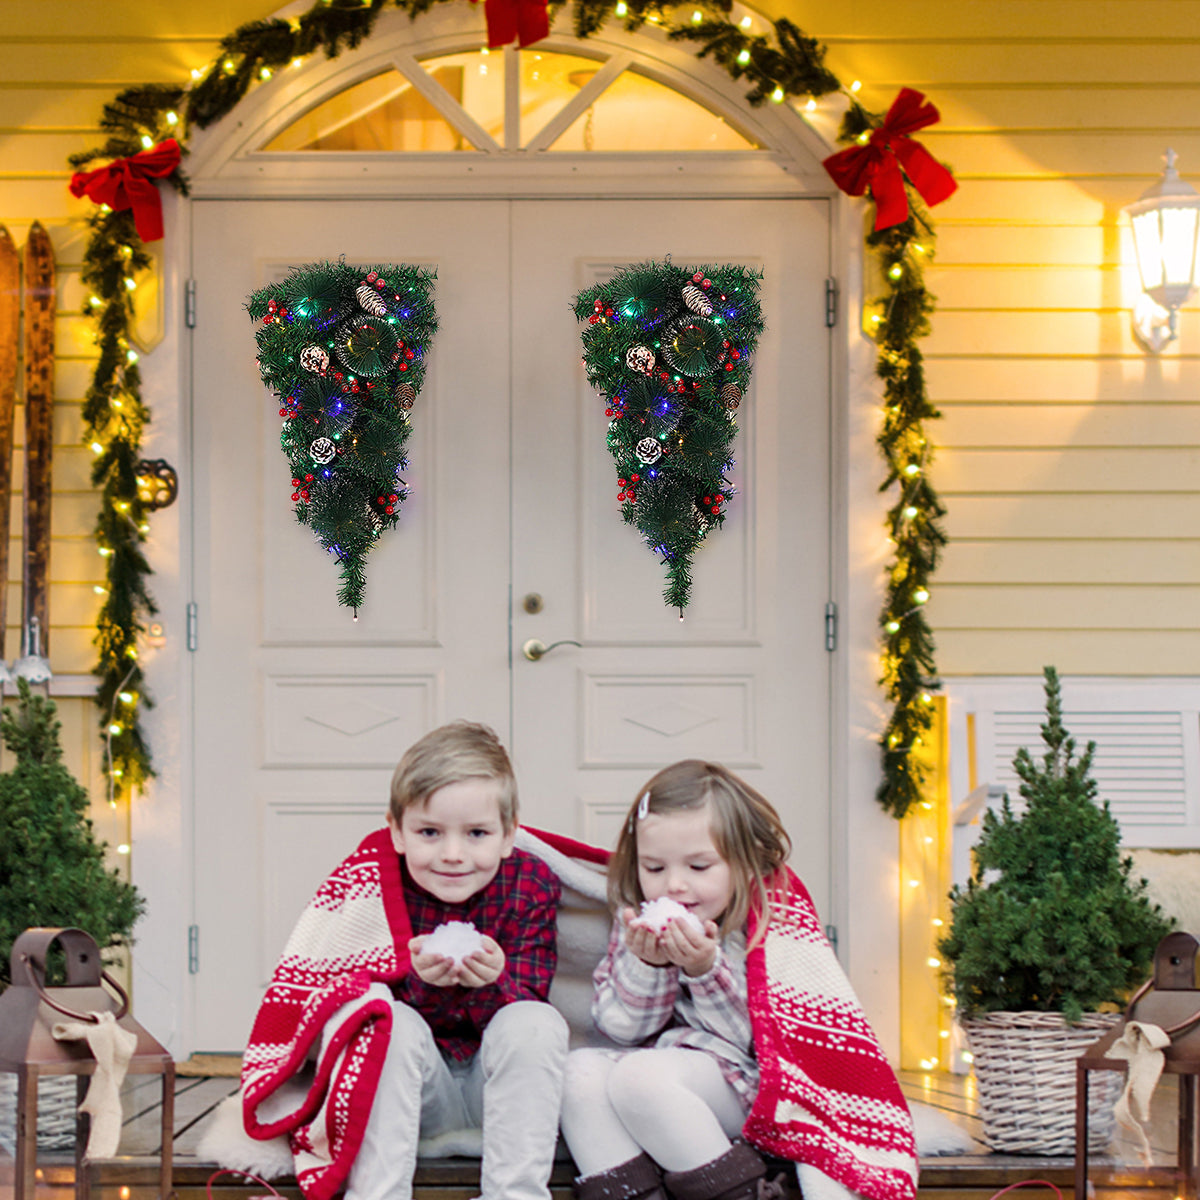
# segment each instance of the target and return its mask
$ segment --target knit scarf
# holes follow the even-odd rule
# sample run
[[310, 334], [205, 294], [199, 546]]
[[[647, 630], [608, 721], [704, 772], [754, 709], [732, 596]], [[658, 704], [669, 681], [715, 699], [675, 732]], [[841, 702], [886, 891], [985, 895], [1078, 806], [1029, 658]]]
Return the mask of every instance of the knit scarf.
[[[407, 973], [410, 929], [402, 893], [398, 859], [387, 828], [371, 834], [322, 884], [292, 933], [258, 1012], [243, 1061], [242, 1087], [246, 1132], [262, 1140], [287, 1132], [295, 1159], [297, 1180], [307, 1200], [328, 1200], [342, 1187], [361, 1141], [391, 1032], [391, 983]], [[870, 1200], [914, 1200], [918, 1165], [911, 1118], [896, 1079], [824, 934], [808, 892], [790, 871], [784, 887], [776, 890], [761, 938], [758, 919], [752, 918], [747, 969], [751, 1016], [762, 1083], [743, 1132], [758, 1148], [815, 1169]], [[603, 877], [581, 866], [605, 862], [606, 852], [558, 835], [521, 830], [520, 845], [544, 859], [572, 889], [599, 905], [603, 902]]]

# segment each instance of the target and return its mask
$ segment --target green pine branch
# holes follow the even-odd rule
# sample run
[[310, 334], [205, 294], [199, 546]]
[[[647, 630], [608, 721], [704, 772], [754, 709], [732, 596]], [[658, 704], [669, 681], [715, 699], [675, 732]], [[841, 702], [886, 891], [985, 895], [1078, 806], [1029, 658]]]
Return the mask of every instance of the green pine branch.
[[311, 528], [322, 546], [334, 557], [340, 569], [339, 603], [358, 612], [365, 598], [367, 556], [381, 535], [396, 525], [408, 489], [400, 473], [407, 465], [406, 449], [411, 427], [408, 415], [424, 381], [425, 359], [438, 324], [431, 293], [437, 272], [405, 265], [380, 265], [369, 269], [328, 262], [293, 268], [286, 279], [257, 290], [247, 301], [248, 314], [257, 324], [258, 366], [263, 383], [277, 395], [282, 423], [280, 441], [291, 471], [291, 499], [298, 522]]
[[683, 614], [691, 595], [693, 558], [706, 536], [721, 524], [734, 490], [728, 480], [736, 429], [735, 412], [750, 384], [752, 354], [764, 328], [758, 300], [759, 275], [741, 267], [724, 265], [685, 270], [666, 260], [624, 267], [611, 280], [580, 292], [572, 302], [577, 319], [588, 321], [582, 335], [588, 382], [604, 396], [608, 447], [613, 457], [623, 520], [636, 527], [666, 569], [665, 602]]

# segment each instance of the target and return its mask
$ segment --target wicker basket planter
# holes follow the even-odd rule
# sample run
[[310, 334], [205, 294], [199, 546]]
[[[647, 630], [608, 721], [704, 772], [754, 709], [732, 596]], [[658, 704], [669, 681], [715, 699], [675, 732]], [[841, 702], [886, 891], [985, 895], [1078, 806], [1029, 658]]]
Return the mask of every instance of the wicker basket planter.
[[[1076, 1059], [1120, 1019], [1120, 1014], [1086, 1014], [1078, 1025], [1068, 1025], [1058, 1012], [999, 1012], [961, 1021], [974, 1058], [984, 1142], [994, 1151], [1011, 1154], [1074, 1156], [1075, 1146]], [[1108, 1146], [1114, 1127], [1113, 1108], [1124, 1078], [1114, 1071], [1094, 1074], [1089, 1092], [1088, 1137], [1093, 1149]]]

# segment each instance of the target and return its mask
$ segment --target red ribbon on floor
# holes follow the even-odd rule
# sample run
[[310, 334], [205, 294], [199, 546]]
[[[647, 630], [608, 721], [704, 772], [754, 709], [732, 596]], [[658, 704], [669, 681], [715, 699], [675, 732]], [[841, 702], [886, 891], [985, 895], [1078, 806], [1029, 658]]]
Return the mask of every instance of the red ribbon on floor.
[[115, 211], [132, 208], [138, 236], [144, 242], [159, 240], [164, 234], [162, 217], [161, 198], [153, 180], [170, 175], [178, 166], [181, 156], [180, 146], [174, 138], [169, 138], [152, 148], [129, 157], [116, 160], [107, 166], [92, 171], [74, 173], [70, 183], [70, 192], [77, 197], [86, 196], [98, 204], [106, 204]]
[[939, 111], [922, 93], [906, 87], [897, 95], [881, 125], [873, 130], [867, 143], [849, 147], [825, 159], [824, 166], [840, 188], [852, 196], [862, 196], [869, 188], [876, 205], [875, 231], [899, 224], [907, 218], [909, 209], [904, 183], [905, 175], [927, 204], [934, 205], [951, 196], [958, 186], [950, 171], [909, 135], [940, 120]]
[[521, 48], [546, 37], [550, 31], [546, 0], [485, 0], [485, 13], [487, 25], [489, 48], [497, 48], [508, 44], [516, 39]]

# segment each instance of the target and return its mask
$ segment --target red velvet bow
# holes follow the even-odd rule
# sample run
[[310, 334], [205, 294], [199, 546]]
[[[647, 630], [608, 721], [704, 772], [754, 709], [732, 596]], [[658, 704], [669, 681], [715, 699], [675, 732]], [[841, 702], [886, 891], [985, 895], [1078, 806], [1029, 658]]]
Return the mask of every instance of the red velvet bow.
[[521, 48], [546, 37], [550, 31], [546, 0], [485, 0], [485, 13], [487, 25], [489, 49], [504, 46], [517, 39]]
[[70, 192], [77, 197], [86, 195], [97, 204], [106, 204], [116, 212], [132, 207], [138, 237], [145, 242], [161, 239], [164, 234], [160, 194], [152, 180], [170, 175], [180, 163], [181, 151], [178, 142], [172, 137], [152, 148], [123, 159], [118, 159], [106, 166], [92, 171], [74, 173], [70, 183]]
[[934, 205], [948, 198], [958, 187], [950, 171], [908, 135], [940, 120], [940, 114], [934, 105], [925, 101], [924, 94], [906, 87], [901, 90], [891, 106], [881, 126], [873, 130], [867, 143], [849, 147], [824, 160], [824, 166], [840, 188], [852, 196], [863, 195], [869, 188], [876, 204], [875, 231], [899, 224], [907, 218], [909, 209], [904, 184], [905, 174], [926, 203]]

